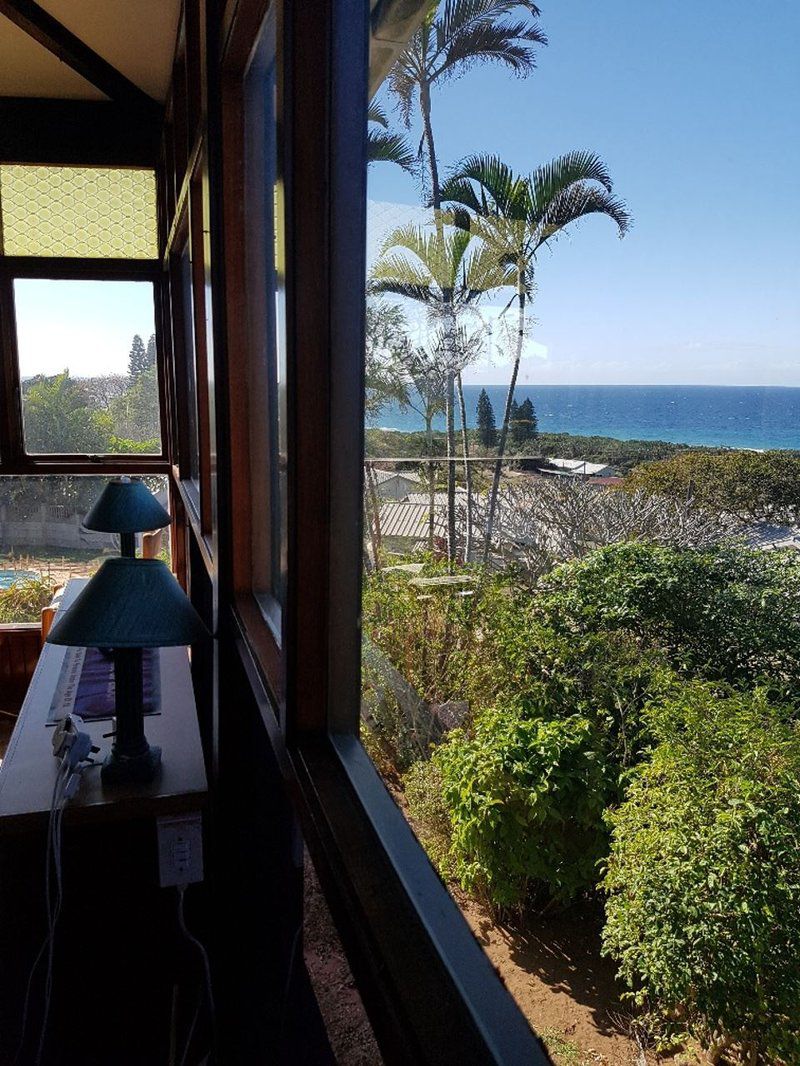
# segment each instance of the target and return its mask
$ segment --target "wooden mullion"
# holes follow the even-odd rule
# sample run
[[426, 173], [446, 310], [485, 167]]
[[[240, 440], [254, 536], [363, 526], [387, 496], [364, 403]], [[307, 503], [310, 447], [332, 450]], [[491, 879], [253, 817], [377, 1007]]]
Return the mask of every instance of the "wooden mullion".
[[3, 473], [13, 473], [24, 455], [23, 428], [13, 285], [13, 276], [2, 264], [0, 268], [0, 392], [2, 399], [0, 406], [0, 467]]
[[157, 281], [161, 275], [161, 262], [157, 259], [89, 258], [21, 256], [6, 256], [3, 260], [3, 271], [12, 277], [57, 280], [110, 280]]

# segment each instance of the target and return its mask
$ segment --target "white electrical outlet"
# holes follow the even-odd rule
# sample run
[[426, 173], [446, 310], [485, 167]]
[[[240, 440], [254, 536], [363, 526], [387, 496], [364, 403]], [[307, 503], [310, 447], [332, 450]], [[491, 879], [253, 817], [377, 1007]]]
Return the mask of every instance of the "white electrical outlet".
[[157, 818], [160, 886], [166, 887], [203, 881], [202, 823], [201, 814], [197, 812], [191, 814]]

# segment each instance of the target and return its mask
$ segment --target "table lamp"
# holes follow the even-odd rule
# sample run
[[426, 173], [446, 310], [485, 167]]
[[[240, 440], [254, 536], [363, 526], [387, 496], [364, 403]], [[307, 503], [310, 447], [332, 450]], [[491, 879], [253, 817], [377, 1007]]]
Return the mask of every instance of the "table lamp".
[[102, 767], [101, 776], [104, 784], [147, 783], [153, 779], [160, 765], [161, 749], [148, 744], [144, 731], [142, 662], [142, 649], [187, 645], [209, 636], [208, 631], [175, 578], [162, 561], [116, 557], [105, 561], [73, 603], [54, 624], [46, 639], [51, 644], [106, 649], [113, 652], [115, 684], [115, 729], [113, 746]]
[[170, 516], [143, 483], [126, 477], [110, 480], [82, 523], [86, 529], [102, 532], [119, 533], [121, 556], [135, 557], [135, 534], [161, 528], [170, 524]]

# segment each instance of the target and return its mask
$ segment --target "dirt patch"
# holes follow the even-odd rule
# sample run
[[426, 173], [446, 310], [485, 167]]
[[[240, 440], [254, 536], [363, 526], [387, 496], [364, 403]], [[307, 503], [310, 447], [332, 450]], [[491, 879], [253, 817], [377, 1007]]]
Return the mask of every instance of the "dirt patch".
[[307, 855], [305, 864], [304, 921], [304, 957], [312, 984], [338, 1066], [382, 1066], [383, 1061], [315, 872]]
[[498, 925], [485, 909], [473, 901], [461, 898], [459, 904], [476, 936], [525, 1015], [538, 1033], [550, 1038], [550, 1053], [566, 1062], [607, 1064], [615, 1066], [627, 1066], [657, 1061], [653, 1055], [645, 1060], [632, 1033], [630, 1012], [621, 1001], [612, 963], [599, 955], [602, 918], [599, 907], [588, 904], [576, 905], [563, 912], [529, 919], [522, 928], [509, 928]]

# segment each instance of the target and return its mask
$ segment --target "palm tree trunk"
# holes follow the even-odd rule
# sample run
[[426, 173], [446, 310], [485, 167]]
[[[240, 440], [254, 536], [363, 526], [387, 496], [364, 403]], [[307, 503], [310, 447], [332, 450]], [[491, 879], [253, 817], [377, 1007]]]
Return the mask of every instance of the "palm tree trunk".
[[471, 465], [469, 461], [469, 442], [462, 376], [459, 371], [456, 379], [458, 392], [460, 410], [464, 465], [464, 472], [466, 492], [466, 523], [464, 553], [464, 561], [469, 563], [471, 552], [472, 522], [472, 488]]
[[420, 106], [423, 122], [423, 135], [427, 146], [431, 183], [431, 202], [435, 211], [439, 211], [441, 204], [440, 186], [437, 161], [431, 119], [431, 109], [430, 86], [427, 80], [423, 80], [420, 87]]
[[428, 549], [432, 554], [434, 549], [435, 491], [435, 465], [433, 461], [433, 445], [432, 416], [429, 410], [425, 414], [426, 424], [426, 434], [427, 448], [429, 457], [428, 472], [429, 507], [428, 524]]
[[498, 445], [498, 457], [495, 465], [489, 503], [483, 555], [484, 565], [488, 562], [492, 534], [502, 465], [509, 428], [511, 411], [522, 352], [524, 336], [525, 304], [525, 294], [521, 274], [518, 283], [518, 292], [519, 308], [518, 331], [515, 356], [509, 388], [506, 399], [504, 414]]
[[455, 378], [455, 371], [449, 370], [447, 377], [446, 418], [447, 422], [447, 524], [448, 529], [447, 542], [448, 563], [453, 564], [456, 555], [455, 485], [455, 428], [454, 424]]

